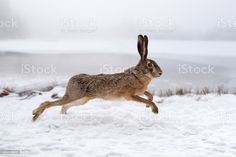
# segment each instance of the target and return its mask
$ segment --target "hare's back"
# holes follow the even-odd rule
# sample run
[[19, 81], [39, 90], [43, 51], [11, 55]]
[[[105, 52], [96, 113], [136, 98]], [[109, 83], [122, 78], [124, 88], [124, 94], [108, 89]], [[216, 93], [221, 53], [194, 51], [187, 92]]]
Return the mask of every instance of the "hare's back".
[[140, 85], [137, 84], [139, 83], [135, 78], [134, 76], [128, 73], [117, 73], [115, 74], [102, 74], [94, 75], [82, 74], [74, 76], [70, 79], [67, 88], [67, 93], [70, 94], [77, 95], [83, 93], [87, 96], [93, 97], [94, 96], [102, 97], [106, 95], [116, 95], [127, 89], [136, 88]]

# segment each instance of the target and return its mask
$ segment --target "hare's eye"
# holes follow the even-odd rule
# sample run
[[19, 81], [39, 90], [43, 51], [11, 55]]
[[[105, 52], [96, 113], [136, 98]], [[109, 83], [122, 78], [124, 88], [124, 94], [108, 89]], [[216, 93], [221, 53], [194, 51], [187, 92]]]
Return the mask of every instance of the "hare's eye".
[[153, 64], [149, 62], [147, 65], [147, 66], [151, 68], [152, 66], [153, 68]]

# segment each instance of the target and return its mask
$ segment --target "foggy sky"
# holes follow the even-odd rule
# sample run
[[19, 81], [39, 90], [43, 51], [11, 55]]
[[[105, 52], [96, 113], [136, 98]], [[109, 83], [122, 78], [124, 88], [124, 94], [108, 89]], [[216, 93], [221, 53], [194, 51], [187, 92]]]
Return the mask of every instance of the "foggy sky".
[[[80, 0], [0, 0], [0, 38], [25, 38], [48, 39], [87, 38], [132, 38], [140, 33], [148, 34], [154, 38], [163, 39], [183, 39], [230, 40], [236, 39], [236, 0], [158, 0], [144, 0], [140, 1], [136, 0], [88, 0], [84, 1]], [[3, 25], [7, 20], [14, 21], [15, 25], [10, 28]]]

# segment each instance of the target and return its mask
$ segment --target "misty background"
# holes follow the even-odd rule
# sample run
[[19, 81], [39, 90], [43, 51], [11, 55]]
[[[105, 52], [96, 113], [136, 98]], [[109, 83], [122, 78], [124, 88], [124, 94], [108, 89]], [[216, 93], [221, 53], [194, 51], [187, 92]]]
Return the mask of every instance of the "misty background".
[[89, 0], [85, 1], [77, 0], [27, 0], [0, 0], [0, 40], [13, 39], [32, 39], [49, 40], [82, 39], [86, 38], [91, 39], [132, 39], [141, 33], [148, 34], [153, 39], [197, 40], [236, 40], [236, 0], [158, 0], [160, 1], [152, 0], [139, 1], [133, 0], [103, 0], [95, 1]]
[[[164, 72], [162, 76], [154, 81], [153, 86], [160, 89], [182, 87], [198, 88], [206, 86], [214, 86], [223, 85], [232, 90], [236, 87], [236, 70], [235, 66], [236, 52], [236, 0], [145, 0], [140, 1], [134, 0], [101, 0], [97, 1], [87, 0], [86, 1], [76, 0], [0, 0], [0, 87], [18, 87], [27, 86], [34, 87], [42, 82], [51, 84], [56, 82], [65, 84], [72, 75], [83, 73], [95, 74], [100, 73], [111, 73], [120, 72], [126, 68], [134, 65], [138, 62], [139, 58], [137, 51], [137, 34], [146, 34], [149, 38], [149, 53], [148, 57], [153, 59], [157, 62]], [[189, 71], [182, 73], [180, 68], [184, 65], [193, 68], [205, 68], [212, 65], [214, 71], [211, 73], [193, 73]], [[46, 72], [42, 71], [50, 67], [54, 67], [52, 71]]]

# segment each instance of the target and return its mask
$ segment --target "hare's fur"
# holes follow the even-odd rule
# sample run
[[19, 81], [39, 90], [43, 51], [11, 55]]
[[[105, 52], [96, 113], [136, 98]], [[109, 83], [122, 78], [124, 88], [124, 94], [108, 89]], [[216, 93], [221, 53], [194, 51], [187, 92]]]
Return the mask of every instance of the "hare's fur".
[[[154, 77], [158, 77], [163, 73], [159, 67], [153, 60], [147, 59], [147, 50], [148, 40], [147, 36], [138, 35], [138, 50], [141, 57], [140, 61], [136, 66], [132, 67], [121, 73], [111, 74], [100, 74], [96, 75], [80, 74], [72, 77], [68, 82], [65, 94], [61, 99], [51, 102], [47, 101], [41, 104], [38, 108], [33, 111], [33, 122], [42, 114], [45, 109], [55, 106], [62, 106], [61, 113], [65, 114], [70, 107], [78, 105], [82, 105], [86, 103], [90, 100], [96, 98], [106, 99], [108, 100], [120, 98], [125, 98], [126, 100], [130, 100], [143, 103], [150, 107], [154, 113], [158, 113], [158, 109], [153, 101], [153, 95], [147, 91], [148, 85]], [[143, 98], [139, 96], [144, 94], [148, 99]]]

